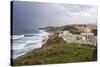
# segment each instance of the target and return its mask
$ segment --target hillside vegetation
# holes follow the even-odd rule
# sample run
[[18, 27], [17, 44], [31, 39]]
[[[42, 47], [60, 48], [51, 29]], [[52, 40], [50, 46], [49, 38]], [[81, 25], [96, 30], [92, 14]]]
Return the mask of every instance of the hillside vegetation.
[[94, 61], [94, 57], [95, 59], [94, 54], [95, 48], [92, 48], [84, 47], [77, 43], [70, 43], [66, 44], [66, 43], [62, 38], [58, 37], [58, 34], [55, 34], [51, 36], [47, 41], [41, 48], [35, 49], [19, 57], [14, 60], [13, 59], [13, 63], [14, 67], [16, 64], [17, 66], [20, 65], [31, 65], [46, 64], [50, 64], [65, 63], [80, 62], [90, 61]]

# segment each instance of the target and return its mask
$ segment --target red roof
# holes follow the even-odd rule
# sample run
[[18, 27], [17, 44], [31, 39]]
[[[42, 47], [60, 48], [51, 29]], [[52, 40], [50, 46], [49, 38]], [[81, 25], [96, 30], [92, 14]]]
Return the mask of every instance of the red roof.
[[88, 28], [85, 28], [84, 32], [89, 33], [91, 32], [91, 29], [87, 27]]

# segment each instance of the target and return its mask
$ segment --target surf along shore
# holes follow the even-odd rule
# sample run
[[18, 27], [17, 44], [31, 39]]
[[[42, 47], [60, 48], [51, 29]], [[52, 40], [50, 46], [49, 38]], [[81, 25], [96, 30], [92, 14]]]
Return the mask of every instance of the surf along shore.
[[62, 40], [64, 39], [58, 36], [60, 34], [58, 33], [52, 33], [52, 35], [50, 35], [48, 40], [43, 44], [41, 48], [33, 49], [32, 51], [28, 52], [25, 54], [21, 56], [20, 56], [13, 60], [12, 65], [15, 66], [30, 65], [35, 65], [46, 64], [50, 64], [65, 63], [80, 62], [92, 61], [96, 61], [96, 57], [95, 53], [96, 55], [96, 50], [95, 48], [91, 48], [83, 46], [82, 46], [78, 43], [73, 43], [75, 42], [70, 43], [66, 43], [66, 41]]

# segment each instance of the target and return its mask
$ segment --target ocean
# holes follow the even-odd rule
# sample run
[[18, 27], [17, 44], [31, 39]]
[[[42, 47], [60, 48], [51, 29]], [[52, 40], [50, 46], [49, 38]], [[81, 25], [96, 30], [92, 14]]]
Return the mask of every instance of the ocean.
[[[42, 46], [43, 42], [41, 42], [45, 39], [49, 39], [48, 38], [49, 33], [48, 33], [43, 30], [39, 30], [36, 32], [32, 33], [28, 32], [30, 33], [25, 33], [21, 34], [23, 33], [19, 34], [20, 33], [16, 34], [15, 34], [11, 36], [12, 42], [12, 47], [13, 53], [12, 54], [14, 55], [12, 55], [14, 59], [17, 58], [17, 57], [22, 55], [34, 49], [39, 48]], [[34, 31], [34, 30], [33, 29], [33, 31]]]

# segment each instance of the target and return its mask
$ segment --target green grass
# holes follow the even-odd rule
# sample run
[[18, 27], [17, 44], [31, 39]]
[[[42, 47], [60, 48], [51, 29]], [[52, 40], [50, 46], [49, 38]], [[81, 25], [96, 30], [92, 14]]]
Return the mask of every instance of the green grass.
[[78, 62], [93, 61], [94, 56], [93, 58], [95, 48], [92, 48], [84, 47], [77, 43], [70, 43], [66, 44], [66, 43], [62, 38], [55, 36], [54, 36], [48, 40], [46, 44], [44, 44], [42, 48], [36, 49], [29, 52], [24, 55], [17, 58], [12, 62], [14, 62], [13, 65], [30, 65], [45, 64], [50, 64], [63, 63], [67, 63]]

